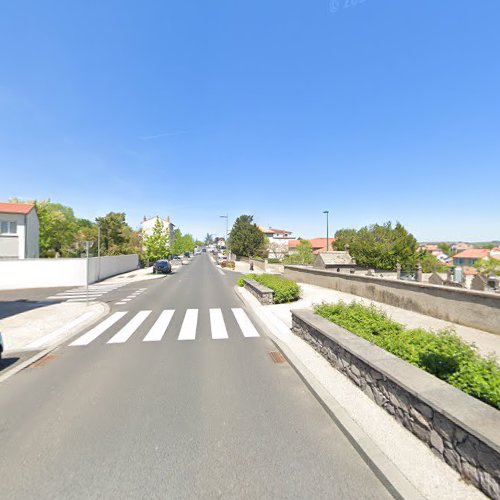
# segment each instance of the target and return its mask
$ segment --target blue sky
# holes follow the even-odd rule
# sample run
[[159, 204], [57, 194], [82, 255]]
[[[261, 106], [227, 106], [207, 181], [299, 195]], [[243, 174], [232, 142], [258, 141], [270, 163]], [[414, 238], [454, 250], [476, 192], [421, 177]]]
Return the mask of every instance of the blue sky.
[[367, 0], [356, 3], [348, 0], [256, 0], [62, 1], [3, 1], [0, 25], [0, 201], [13, 197], [50, 199], [72, 206], [79, 217], [93, 218], [109, 211], [126, 211], [128, 221], [136, 227], [144, 215], [169, 215], [184, 231], [199, 235], [225, 232], [225, 221], [218, 215], [254, 214], [257, 223], [288, 229], [305, 238], [325, 235], [324, 210], [330, 210], [333, 231], [341, 227], [360, 227], [369, 223], [400, 220], [419, 240], [500, 240], [500, 1], [422, 0]]

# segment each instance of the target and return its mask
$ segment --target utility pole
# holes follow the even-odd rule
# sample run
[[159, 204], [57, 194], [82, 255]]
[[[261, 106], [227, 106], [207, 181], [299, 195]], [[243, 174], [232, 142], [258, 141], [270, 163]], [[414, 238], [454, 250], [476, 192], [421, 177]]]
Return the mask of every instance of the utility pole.
[[90, 243], [89, 241], [85, 241], [86, 249], [86, 303], [87, 307], [89, 303], [89, 253]]
[[228, 244], [227, 239], [228, 241], [228, 214], [224, 215], [221, 215], [220, 218], [225, 218], [226, 220], [226, 232], [225, 239], [226, 251], [228, 254], [228, 259], [229, 257]]
[[326, 246], [328, 252], [329, 250], [329, 212], [330, 211], [326, 210], [322, 212], [325, 214], [326, 214], [326, 241], [327, 245]]

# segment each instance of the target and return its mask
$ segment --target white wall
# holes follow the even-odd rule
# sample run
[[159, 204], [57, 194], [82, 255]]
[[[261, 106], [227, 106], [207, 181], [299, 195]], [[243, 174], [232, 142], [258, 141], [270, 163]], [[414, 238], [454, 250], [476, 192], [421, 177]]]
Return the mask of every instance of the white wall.
[[[0, 260], [0, 289], [44, 288], [53, 287], [76, 286], [85, 285], [87, 280], [87, 259], [50, 259]], [[101, 257], [100, 274], [100, 279], [137, 269], [138, 265], [138, 255], [133, 255]], [[98, 257], [89, 259], [89, 284], [97, 281], [99, 277]]]
[[12, 238], [17, 240], [17, 248], [16, 257], [20, 259], [25, 259], [25, 217], [23, 214], [1, 213], [0, 216], [0, 220], [13, 222], [17, 223], [17, 235], [2, 235], [2, 238]]

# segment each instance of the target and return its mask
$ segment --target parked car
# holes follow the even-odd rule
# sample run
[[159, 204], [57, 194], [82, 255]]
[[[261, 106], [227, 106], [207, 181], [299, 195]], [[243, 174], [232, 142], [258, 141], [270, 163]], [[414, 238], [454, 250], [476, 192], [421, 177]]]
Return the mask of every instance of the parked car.
[[181, 259], [181, 263], [184, 265], [186, 265], [190, 263], [190, 260], [188, 258], [184, 257]]
[[177, 264], [181, 264], [182, 260], [178, 255], [172, 255], [170, 260], [171, 260], [172, 263]]
[[190, 252], [184, 252], [184, 257], [189, 258], [190, 258], [191, 254], [190, 256]]
[[1, 359], [3, 354], [4, 348], [3, 338], [1, 332], [0, 335], [0, 359]]
[[171, 265], [169, 261], [167, 260], [157, 260], [153, 266], [153, 272], [154, 274], [158, 273], [162, 273], [167, 274], [172, 272]]

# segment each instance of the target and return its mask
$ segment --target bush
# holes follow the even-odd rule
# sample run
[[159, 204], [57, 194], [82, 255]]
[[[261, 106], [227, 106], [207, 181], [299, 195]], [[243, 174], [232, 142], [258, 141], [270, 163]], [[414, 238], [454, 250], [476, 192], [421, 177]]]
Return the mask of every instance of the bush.
[[277, 258], [268, 258], [268, 263], [273, 264], [281, 264], [282, 262], [282, 260]]
[[264, 286], [268, 287], [274, 291], [273, 299], [276, 304], [291, 302], [297, 300], [300, 295], [300, 287], [293, 281], [282, 277], [278, 275], [266, 274], [257, 275], [255, 274], [248, 274], [241, 277], [238, 281], [238, 286], [244, 286], [244, 279], [253, 279]]
[[402, 325], [392, 320], [382, 311], [373, 306], [367, 307], [357, 303], [347, 304], [340, 302], [336, 304], [323, 304], [315, 307], [315, 313], [327, 319], [416, 366], [434, 375], [478, 399], [500, 409], [500, 366], [494, 357], [484, 358], [477, 351], [476, 347], [465, 342], [449, 329], [436, 332], [420, 329], [407, 329]]
[[226, 261], [221, 264], [223, 264], [222, 267], [224, 267], [235, 270], [235, 262], [233, 261]]

